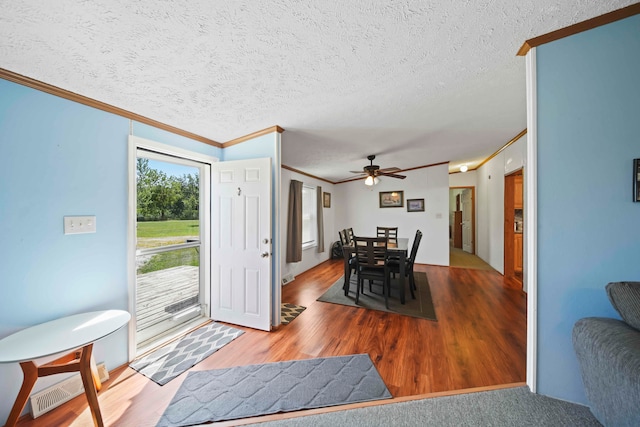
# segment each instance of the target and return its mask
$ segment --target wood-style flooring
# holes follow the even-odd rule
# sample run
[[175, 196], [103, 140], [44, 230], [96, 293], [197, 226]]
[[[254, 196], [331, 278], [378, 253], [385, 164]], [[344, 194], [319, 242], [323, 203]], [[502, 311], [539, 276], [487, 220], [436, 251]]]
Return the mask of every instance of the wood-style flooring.
[[[438, 322], [316, 301], [320, 295], [342, 276], [342, 260], [330, 260], [302, 274], [283, 288], [282, 301], [308, 307], [303, 313], [289, 324], [269, 333], [245, 328], [246, 333], [191, 369], [204, 370], [259, 363], [363, 353], [369, 354], [392, 395], [397, 398], [431, 393], [524, 382], [526, 366], [526, 296], [519, 283], [505, 278], [497, 272], [416, 264], [416, 270], [427, 272]], [[99, 400], [105, 426], [154, 426], [184, 379], [185, 373], [164, 386], [159, 386], [126, 366], [111, 371], [111, 378], [99, 393]], [[83, 395], [34, 420], [27, 416], [19, 422], [18, 426], [93, 426], [86, 399]]]

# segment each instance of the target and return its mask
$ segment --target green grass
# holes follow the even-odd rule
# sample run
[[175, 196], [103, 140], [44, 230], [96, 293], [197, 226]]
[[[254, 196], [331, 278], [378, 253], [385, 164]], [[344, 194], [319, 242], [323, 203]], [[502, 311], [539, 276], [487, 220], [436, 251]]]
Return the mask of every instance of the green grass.
[[[193, 237], [197, 238], [199, 235], [199, 220], [169, 220], [167, 221], [150, 221], [137, 223], [137, 249], [157, 247], [174, 244], [186, 243], [185, 237]], [[197, 250], [193, 248], [188, 248], [154, 255], [151, 259], [138, 269], [138, 274], [141, 274], [182, 265], [188, 265], [195, 266], [199, 265], [199, 255]]]
[[168, 220], [166, 221], [155, 221], [137, 222], [137, 238], [155, 238], [179, 236], [199, 236], [199, 220]]

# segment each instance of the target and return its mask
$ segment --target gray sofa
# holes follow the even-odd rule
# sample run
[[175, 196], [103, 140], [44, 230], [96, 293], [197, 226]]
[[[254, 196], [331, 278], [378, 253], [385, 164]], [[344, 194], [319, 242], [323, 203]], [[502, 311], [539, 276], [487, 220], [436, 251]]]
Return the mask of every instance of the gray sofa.
[[591, 412], [605, 426], [640, 426], [640, 282], [617, 282], [606, 285], [607, 294], [612, 304], [623, 320], [595, 317], [580, 319], [573, 327], [573, 345], [579, 362], [580, 370]]

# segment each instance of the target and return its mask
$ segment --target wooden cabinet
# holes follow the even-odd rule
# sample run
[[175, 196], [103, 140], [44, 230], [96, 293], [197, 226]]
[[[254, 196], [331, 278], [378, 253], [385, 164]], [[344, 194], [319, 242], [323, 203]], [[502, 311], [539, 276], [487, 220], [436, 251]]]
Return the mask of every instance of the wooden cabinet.
[[514, 178], [514, 209], [523, 209], [523, 175], [516, 175]]
[[514, 268], [515, 272], [520, 273], [523, 271], [523, 237], [522, 233], [514, 233]]

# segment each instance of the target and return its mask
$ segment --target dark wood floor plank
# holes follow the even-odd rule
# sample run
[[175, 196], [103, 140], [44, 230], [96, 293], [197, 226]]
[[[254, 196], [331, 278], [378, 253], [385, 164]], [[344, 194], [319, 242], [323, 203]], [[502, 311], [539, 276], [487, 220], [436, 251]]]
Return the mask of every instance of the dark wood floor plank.
[[[506, 279], [496, 272], [422, 265], [416, 265], [416, 270], [427, 273], [438, 322], [316, 301], [342, 274], [342, 262], [332, 260], [302, 274], [283, 288], [282, 301], [308, 307], [298, 318], [270, 333], [241, 327], [246, 333], [191, 369], [204, 370], [260, 363], [364, 353], [369, 354], [393, 396], [402, 397], [512, 383], [524, 382], [526, 367], [526, 295], [517, 281]], [[154, 426], [184, 379], [185, 374], [161, 387], [126, 366], [114, 370], [98, 396], [106, 426]], [[25, 417], [19, 422], [18, 426], [91, 426], [91, 418], [85, 398], [80, 396], [35, 420]]]

